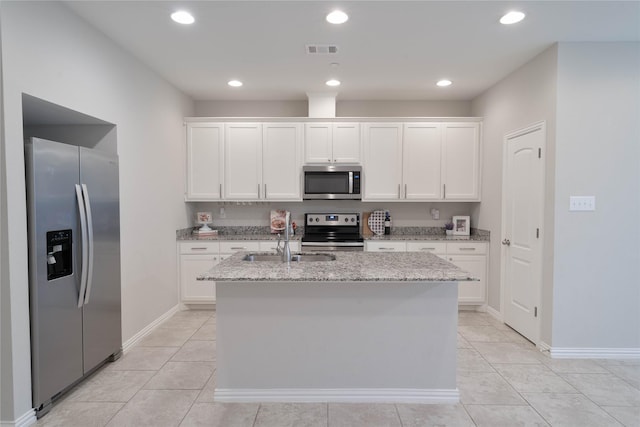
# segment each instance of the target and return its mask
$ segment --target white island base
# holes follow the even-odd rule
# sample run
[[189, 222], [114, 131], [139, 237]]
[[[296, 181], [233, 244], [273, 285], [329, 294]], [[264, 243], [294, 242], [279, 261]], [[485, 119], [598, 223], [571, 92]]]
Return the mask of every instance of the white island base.
[[217, 348], [215, 400], [223, 402], [382, 402], [405, 403], [455, 403], [460, 400], [456, 382], [457, 310], [457, 282], [412, 281], [398, 282], [365, 281], [337, 282], [218, 281], [216, 286]]

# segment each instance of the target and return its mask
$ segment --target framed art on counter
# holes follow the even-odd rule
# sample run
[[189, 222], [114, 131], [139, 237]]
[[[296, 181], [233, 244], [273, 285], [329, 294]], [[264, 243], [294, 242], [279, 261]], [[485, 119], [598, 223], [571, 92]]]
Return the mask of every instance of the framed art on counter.
[[452, 221], [454, 225], [453, 232], [454, 235], [458, 235], [469, 236], [470, 234], [470, 216], [453, 216]]

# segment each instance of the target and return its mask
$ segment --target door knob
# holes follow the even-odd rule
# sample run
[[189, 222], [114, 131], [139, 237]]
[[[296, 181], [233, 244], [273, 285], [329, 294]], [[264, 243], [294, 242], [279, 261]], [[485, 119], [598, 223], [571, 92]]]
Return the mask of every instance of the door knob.
[[510, 240], [506, 239], [504, 239], [501, 243], [504, 245], [510, 246]]

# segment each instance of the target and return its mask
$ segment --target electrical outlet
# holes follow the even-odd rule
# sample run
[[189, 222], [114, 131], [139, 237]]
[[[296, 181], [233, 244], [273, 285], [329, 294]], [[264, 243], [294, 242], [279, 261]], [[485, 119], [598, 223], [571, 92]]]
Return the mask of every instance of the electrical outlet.
[[224, 207], [220, 207], [219, 212], [219, 217], [222, 218], [226, 218], [226, 214], [225, 209]]
[[438, 220], [440, 216], [440, 213], [438, 209], [434, 208], [432, 208], [430, 212], [433, 220]]
[[595, 211], [595, 196], [570, 196], [570, 200], [569, 211]]

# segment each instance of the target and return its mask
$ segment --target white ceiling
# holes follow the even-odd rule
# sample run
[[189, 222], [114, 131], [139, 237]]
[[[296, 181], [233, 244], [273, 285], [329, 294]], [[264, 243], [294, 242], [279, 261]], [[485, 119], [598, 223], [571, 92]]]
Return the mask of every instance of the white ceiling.
[[[323, 82], [335, 77], [343, 82], [337, 90], [340, 100], [470, 100], [556, 42], [603, 41], [640, 41], [640, 1], [351, 1], [65, 1], [70, 8], [195, 100], [305, 100], [307, 92], [332, 92]], [[305, 44], [336, 44], [340, 49], [338, 55], [306, 55]], [[188, 27], [170, 21], [169, 14], [178, 9], [189, 10], [197, 21]], [[525, 12], [527, 16], [521, 23], [509, 26], [499, 25], [498, 20], [506, 12], [514, 9]], [[350, 15], [346, 24], [336, 26], [325, 22], [325, 14], [338, 7]], [[434, 86], [441, 77], [451, 79], [455, 84], [445, 89]], [[238, 89], [227, 87], [227, 81], [233, 78], [243, 80], [244, 86]]]

